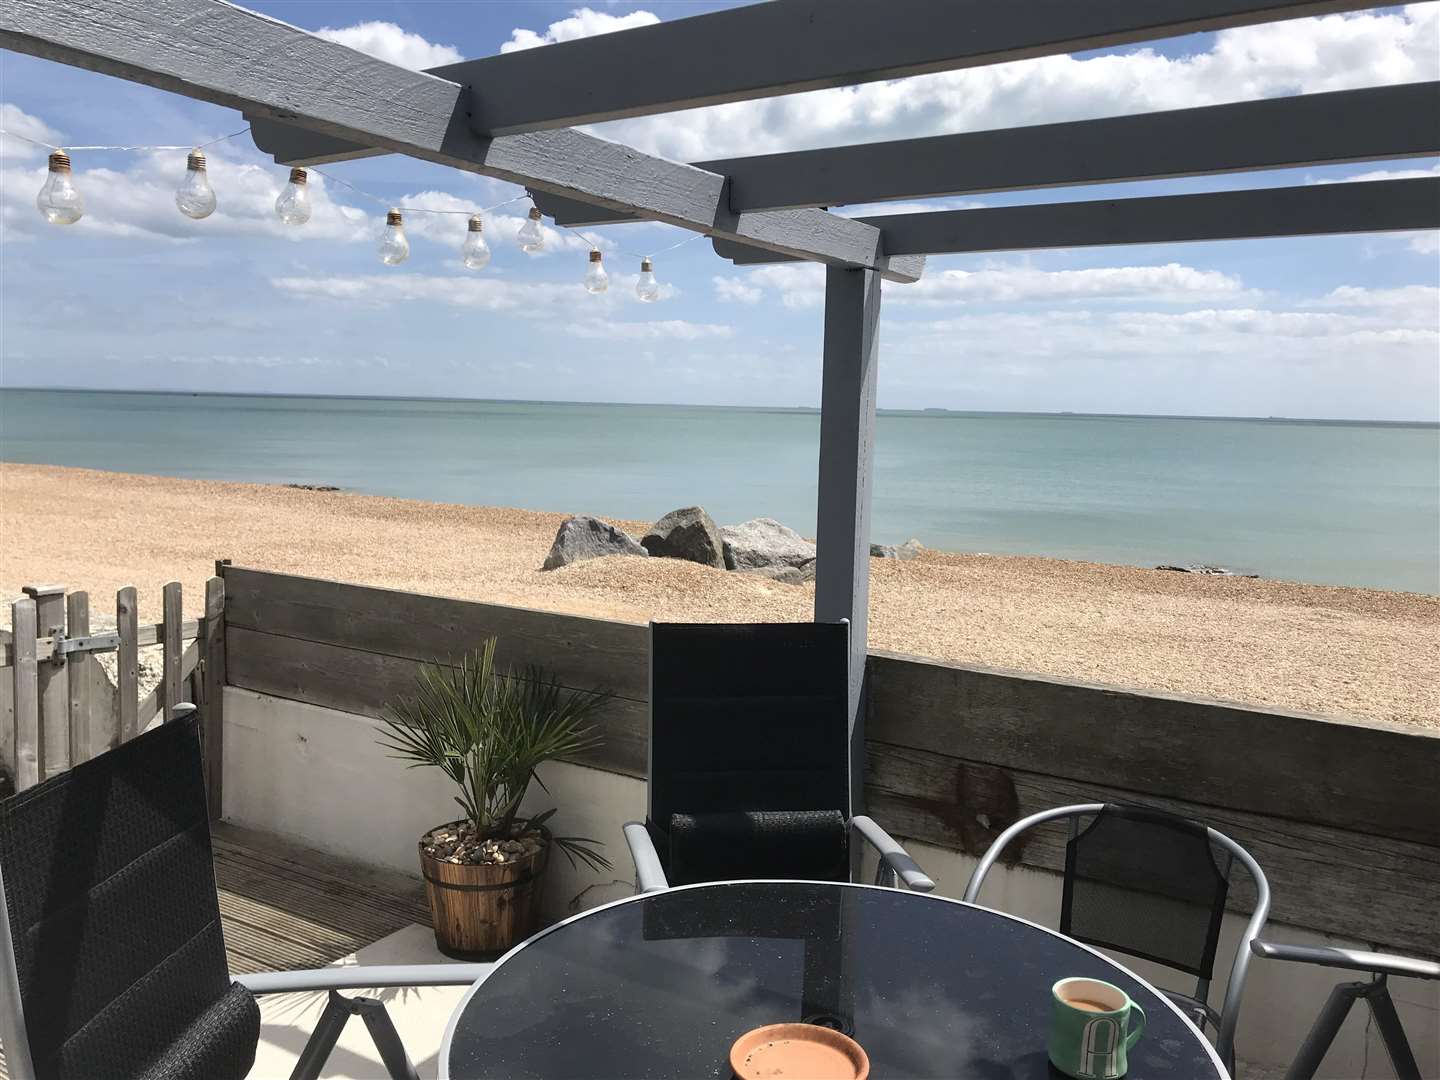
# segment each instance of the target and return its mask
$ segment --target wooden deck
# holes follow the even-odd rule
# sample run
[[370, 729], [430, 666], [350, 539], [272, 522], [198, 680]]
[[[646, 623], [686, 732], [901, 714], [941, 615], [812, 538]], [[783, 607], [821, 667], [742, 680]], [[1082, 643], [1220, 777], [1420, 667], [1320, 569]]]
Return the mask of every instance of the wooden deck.
[[430, 925], [430, 915], [419, 877], [370, 868], [290, 844], [270, 835], [218, 823], [214, 829], [215, 869], [227, 951], [232, 973], [313, 968], [328, 964], [413, 923]]

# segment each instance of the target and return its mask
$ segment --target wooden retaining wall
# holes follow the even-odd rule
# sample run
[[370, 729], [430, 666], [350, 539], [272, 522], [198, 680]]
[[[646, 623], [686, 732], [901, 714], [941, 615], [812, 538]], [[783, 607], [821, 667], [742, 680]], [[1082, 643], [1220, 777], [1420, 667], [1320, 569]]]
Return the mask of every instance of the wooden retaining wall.
[[[869, 658], [868, 810], [897, 835], [978, 855], [1007, 824], [1035, 810], [1066, 803], [1115, 800], [1165, 807], [1208, 822], [1247, 845], [1270, 875], [1275, 920], [1411, 953], [1440, 957], [1440, 735], [1188, 699], [1158, 696], [873, 652]], [[388, 701], [411, 691], [418, 662], [453, 657], [496, 634], [501, 664], [540, 663], [574, 687], [610, 689], [615, 695], [600, 721], [605, 743], [582, 763], [641, 778], [646, 768], [647, 631], [644, 626], [350, 585], [224, 566], [227, 683], [264, 693], [375, 717]], [[1064, 829], [1038, 831], [1018, 854], [1027, 866], [1056, 870], [1061, 864]], [[1249, 910], [1247, 883], [1234, 892], [1237, 909]]]

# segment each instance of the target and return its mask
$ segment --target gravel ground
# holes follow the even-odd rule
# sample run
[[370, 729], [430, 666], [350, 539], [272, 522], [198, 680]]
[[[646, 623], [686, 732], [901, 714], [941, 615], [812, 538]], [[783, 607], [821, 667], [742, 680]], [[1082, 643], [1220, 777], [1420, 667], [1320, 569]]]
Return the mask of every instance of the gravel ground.
[[[25, 583], [53, 583], [90, 591], [97, 616], [117, 589], [131, 583], [140, 589], [142, 620], [159, 620], [160, 585], [172, 579], [184, 582], [188, 617], [200, 613], [204, 583], [219, 556], [252, 567], [613, 619], [786, 620], [810, 617], [814, 586], [791, 586], [671, 560], [608, 558], [545, 573], [537, 570], [564, 515], [289, 489], [281, 486], [213, 482], [0, 463], [0, 595], [15, 597]], [[1054, 559], [927, 552], [914, 561], [872, 560], [871, 643], [873, 648], [1153, 691], [1209, 697], [1327, 715], [1440, 728], [1440, 598], [1427, 595], [1186, 574]], [[647, 523], [622, 523], [639, 534]]]

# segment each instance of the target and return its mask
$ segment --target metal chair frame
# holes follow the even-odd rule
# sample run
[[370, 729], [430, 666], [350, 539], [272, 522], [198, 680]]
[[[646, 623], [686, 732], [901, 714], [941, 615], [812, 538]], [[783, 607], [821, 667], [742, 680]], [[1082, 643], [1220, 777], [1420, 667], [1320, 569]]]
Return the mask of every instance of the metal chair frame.
[[[1270, 905], [1270, 892], [1267, 878], [1258, 863], [1243, 846], [1219, 831], [1206, 827], [1207, 838], [1227, 854], [1227, 864], [1220, 869], [1227, 879], [1236, 859], [1243, 865], [1255, 884], [1256, 904], [1243, 932], [1234, 960], [1221, 1009], [1217, 1013], [1208, 1003], [1210, 984], [1207, 978], [1198, 978], [1194, 997], [1169, 990], [1164, 992], [1183, 1007], [1192, 1011], [1192, 1018], [1202, 1030], [1207, 1021], [1217, 1030], [1216, 1049], [1226, 1066], [1233, 1071], [1235, 1031], [1251, 958], [1251, 943], [1257, 938], [1267, 919]], [[1066, 806], [1042, 811], [1019, 820], [1001, 833], [981, 858], [968, 883], [962, 899], [974, 904], [987, 875], [1007, 846], [1023, 833], [1037, 826], [1051, 821], [1068, 820], [1072, 839], [1078, 834], [1079, 819], [1101, 812], [1107, 804], [1092, 803]]]
[[[255, 995], [329, 990], [329, 999], [314, 1032], [306, 1044], [291, 1075], [291, 1080], [316, 1080], [351, 1016], [362, 1016], [391, 1080], [418, 1080], [417, 1073], [382, 1002], [368, 997], [345, 998], [338, 990], [364, 988], [469, 985], [485, 977], [495, 965], [483, 964], [446, 964], [329, 968], [232, 976], [233, 981], [245, 986]], [[3, 867], [0, 867], [0, 1039], [10, 1080], [37, 1080], [26, 1025], [4, 883]], [[184, 702], [174, 708], [171, 720], [187, 718], [196, 708]]]
[[[848, 818], [847, 828], [872, 848], [878, 857], [874, 885], [903, 888], [925, 894], [934, 890], [935, 883], [895, 839], [871, 818], [865, 815], [853, 815]], [[670, 887], [649, 830], [644, 822], [633, 821], [624, 823], [623, 831], [636, 871], [636, 893], [659, 891]], [[647, 817], [654, 816], [649, 786], [647, 779]], [[852, 759], [848, 765], [852, 774], [861, 765]], [[653, 648], [652, 644], [651, 699], [653, 703]], [[650, 737], [653, 745], [653, 717], [652, 713]], [[849, 620], [841, 620], [849, 634]], [[653, 748], [649, 771], [653, 774]]]
[[1440, 981], [1440, 963], [1407, 957], [1333, 947], [1317, 947], [1270, 943], [1255, 938], [1248, 945], [1254, 956], [1286, 962], [1303, 963], [1369, 973], [1370, 980], [1337, 984], [1332, 990], [1286, 1073], [1286, 1080], [1312, 1080], [1353, 1005], [1362, 1000], [1369, 1006], [1398, 1080], [1421, 1080], [1421, 1074], [1412, 1049], [1389, 992], [1388, 979], [1390, 975]]

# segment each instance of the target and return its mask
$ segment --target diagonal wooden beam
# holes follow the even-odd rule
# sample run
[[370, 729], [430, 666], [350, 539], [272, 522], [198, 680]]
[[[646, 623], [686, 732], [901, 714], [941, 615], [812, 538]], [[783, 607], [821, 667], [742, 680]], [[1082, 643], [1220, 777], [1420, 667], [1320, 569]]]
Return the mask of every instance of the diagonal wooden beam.
[[[701, 162], [696, 166], [730, 177], [730, 206], [738, 211], [836, 205], [1050, 187], [1072, 186], [1372, 160], [1391, 160], [1440, 155], [1440, 82], [1426, 82], [1035, 126]], [[639, 220], [633, 216], [542, 193], [538, 204], [559, 223], [575, 226]]]
[[[1272, 21], [1382, 6], [1375, 0], [927, 0], [776, 0], [429, 69], [432, 74], [471, 88], [470, 119], [476, 132], [491, 136], [562, 127], [1101, 48]], [[373, 148], [330, 145], [324, 153], [344, 156], [369, 155]], [[312, 152], [301, 157], [322, 164]]]
[[875, 228], [817, 210], [735, 214], [727, 205], [724, 177], [567, 129], [488, 139], [475, 134], [468, 121], [469, 94], [458, 84], [392, 65], [259, 14], [216, 0], [8, 0], [0, 9], [0, 46], [142, 83], [258, 115], [295, 122], [324, 135], [356, 141], [616, 209], [788, 255], [839, 266], [871, 268], [898, 282], [918, 279], [924, 259], [886, 257]]
[[1134, 115], [701, 162], [696, 166], [730, 177], [730, 205], [737, 210], [832, 206], [892, 200], [1213, 174], [1371, 160], [1387, 160], [1440, 155], [1440, 82], [1424, 82], [1147, 113]]
[[[1413, 178], [1195, 194], [875, 216], [859, 219], [882, 229], [888, 251], [931, 255], [1098, 246], [1440, 229], [1440, 178]], [[716, 252], [742, 266], [784, 261], [739, 244], [717, 240]]]

